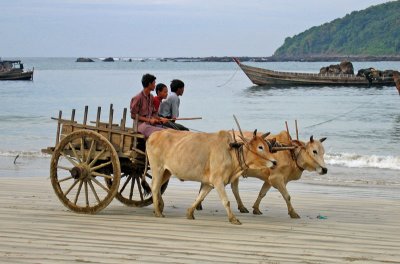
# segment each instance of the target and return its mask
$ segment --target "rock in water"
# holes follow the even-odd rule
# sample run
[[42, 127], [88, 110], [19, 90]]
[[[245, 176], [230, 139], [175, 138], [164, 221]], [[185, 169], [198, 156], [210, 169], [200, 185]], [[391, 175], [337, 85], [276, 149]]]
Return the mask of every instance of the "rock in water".
[[393, 71], [393, 76], [396, 86], [396, 87], [398, 91], [400, 96], [400, 73], [397, 71]]
[[81, 57], [77, 59], [76, 62], [93, 62], [95, 61], [89, 58], [85, 58]]
[[346, 74], [350, 74], [354, 75], [354, 69], [352, 63], [348, 61], [342, 61], [339, 66], [341, 71], [341, 73]]

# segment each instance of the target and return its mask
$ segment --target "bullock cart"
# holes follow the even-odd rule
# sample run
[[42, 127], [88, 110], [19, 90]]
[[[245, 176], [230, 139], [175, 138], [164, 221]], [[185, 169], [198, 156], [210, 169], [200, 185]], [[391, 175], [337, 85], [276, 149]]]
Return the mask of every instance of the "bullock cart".
[[[95, 214], [104, 208], [115, 198], [127, 206], [142, 207], [152, 204], [152, 196], [145, 196], [141, 181], [144, 177], [151, 178], [147, 164], [144, 136], [137, 132], [137, 119], [130, 127], [126, 126], [127, 108], [124, 109], [121, 121], [117, 124], [113, 123], [114, 108], [110, 105], [108, 122], [100, 122], [101, 107], [97, 107], [97, 120], [88, 122], [88, 106], [85, 107], [82, 124], [75, 121], [75, 109], [73, 109], [70, 119], [63, 119], [61, 110], [57, 118], [51, 118], [57, 121], [57, 132], [55, 146], [46, 148], [41, 151], [51, 155], [50, 175], [51, 183], [56, 194], [62, 203], [71, 210], [78, 213]], [[166, 190], [167, 182], [162, 187], [162, 193]]]

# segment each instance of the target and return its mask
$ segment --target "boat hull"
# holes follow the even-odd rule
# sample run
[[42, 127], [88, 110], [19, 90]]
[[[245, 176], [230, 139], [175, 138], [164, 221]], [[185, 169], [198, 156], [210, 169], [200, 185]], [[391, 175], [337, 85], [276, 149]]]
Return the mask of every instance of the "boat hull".
[[308, 86], [312, 85], [321, 86], [366, 86], [364, 87], [373, 86], [392, 86], [395, 84], [392, 77], [383, 78], [369, 82], [365, 77], [359, 77], [355, 75], [345, 74], [336, 75], [288, 72], [281, 72], [245, 65], [241, 64], [240, 62], [236, 61], [243, 71], [254, 84], [262, 86], [272, 85], [291, 86]]
[[0, 73], [0, 80], [32, 80], [33, 78], [33, 71], [27, 71], [25, 72], [12, 72]]

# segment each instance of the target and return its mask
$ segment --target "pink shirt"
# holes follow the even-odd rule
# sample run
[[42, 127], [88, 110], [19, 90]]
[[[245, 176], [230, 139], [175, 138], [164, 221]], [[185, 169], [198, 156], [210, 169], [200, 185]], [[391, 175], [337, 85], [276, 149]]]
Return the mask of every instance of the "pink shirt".
[[148, 118], [153, 117], [158, 117], [157, 112], [154, 106], [154, 102], [153, 95], [150, 93], [149, 95], [145, 95], [144, 91], [141, 91], [141, 92], [131, 99], [130, 107], [131, 117], [133, 119], [135, 119], [137, 114], [140, 116]]

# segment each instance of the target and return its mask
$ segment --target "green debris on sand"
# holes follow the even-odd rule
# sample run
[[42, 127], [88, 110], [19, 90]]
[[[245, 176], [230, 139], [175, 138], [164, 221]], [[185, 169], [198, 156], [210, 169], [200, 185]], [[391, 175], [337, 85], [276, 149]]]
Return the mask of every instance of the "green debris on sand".
[[317, 219], [326, 219], [329, 217], [325, 216], [319, 215], [318, 214]]

